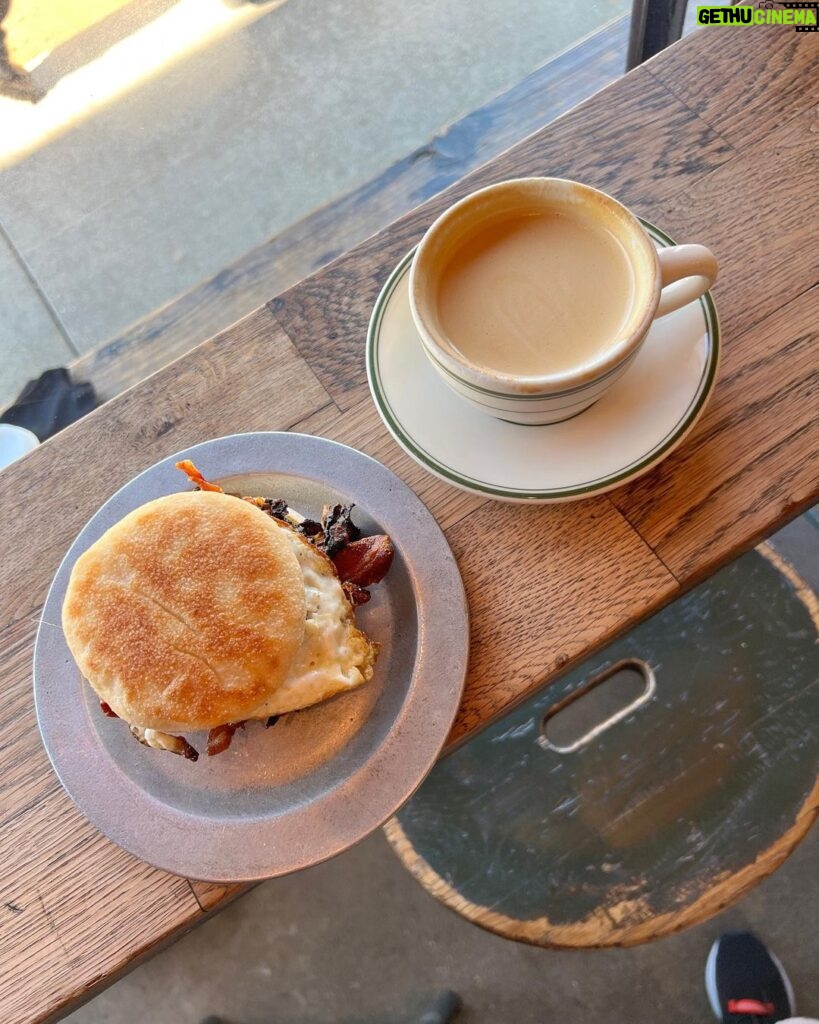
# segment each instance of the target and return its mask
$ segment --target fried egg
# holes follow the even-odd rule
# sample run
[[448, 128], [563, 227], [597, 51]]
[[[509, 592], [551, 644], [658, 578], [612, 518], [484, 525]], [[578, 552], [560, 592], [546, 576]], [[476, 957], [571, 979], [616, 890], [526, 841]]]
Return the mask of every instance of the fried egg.
[[329, 558], [302, 535], [282, 524], [304, 577], [306, 608], [304, 636], [287, 676], [277, 689], [250, 717], [260, 719], [304, 708], [342, 692], [354, 689], [371, 679], [378, 648], [355, 624], [353, 608], [346, 596]]

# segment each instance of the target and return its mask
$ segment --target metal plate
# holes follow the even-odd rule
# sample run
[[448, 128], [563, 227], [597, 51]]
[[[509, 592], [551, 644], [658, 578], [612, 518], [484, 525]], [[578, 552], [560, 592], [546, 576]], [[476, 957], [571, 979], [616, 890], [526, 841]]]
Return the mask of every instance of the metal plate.
[[[326, 439], [290, 433], [254, 433], [211, 440], [171, 456], [138, 476], [109, 499], [78, 536], [58, 570], [44, 608], [35, 648], [34, 681], [37, 717], [46, 750], [64, 788], [92, 823], [122, 848], [163, 869], [202, 880], [237, 881], [273, 877], [313, 865], [348, 848], [380, 825], [410, 797], [432, 766], [443, 745], [460, 702], [468, 656], [468, 612], [459, 571], [444, 536], [426, 507], [392, 472], [364, 454]], [[224, 754], [195, 762], [138, 745], [122, 722], [102, 715], [95, 695], [77, 669], [60, 628], [61, 608], [74, 561], [115, 522], [146, 501], [186, 489], [187, 481], [173, 465], [180, 458], [192, 458], [206, 476], [229, 488], [282, 497], [302, 513], [317, 518], [324, 502], [355, 501], [355, 520], [365, 533], [387, 532], [395, 542], [396, 558], [386, 580], [373, 589], [371, 602], [357, 611], [358, 625], [382, 645], [373, 680], [358, 690], [282, 719], [270, 730], [251, 722]], [[194, 746], [203, 751], [203, 734], [193, 735]]]

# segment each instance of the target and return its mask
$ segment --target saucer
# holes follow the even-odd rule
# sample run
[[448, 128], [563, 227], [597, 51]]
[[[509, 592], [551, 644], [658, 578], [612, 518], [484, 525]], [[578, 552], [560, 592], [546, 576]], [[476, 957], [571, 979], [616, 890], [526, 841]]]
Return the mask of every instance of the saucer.
[[[571, 420], [540, 426], [513, 424], [484, 414], [459, 398], [442, 381], [424, 354], [409, 308], [408, 282], [414, 248], [391, 273], [375, 305], [368, 330], [366, 358], [369, 383], [374, 403], [392, 436], [411, 457], [436, 476], [469, 492], [511, 502], [542, 503], [566, 501], [602, 493], [645, 474], [682, 442], [702, 413], [715, 384], [720, 352], [718, 320], [711, 293], [655, 322], [631, 367], [597, 403]], [[658, 247], [673, 245], [672, 239], [646, 221], [642, 222]]]

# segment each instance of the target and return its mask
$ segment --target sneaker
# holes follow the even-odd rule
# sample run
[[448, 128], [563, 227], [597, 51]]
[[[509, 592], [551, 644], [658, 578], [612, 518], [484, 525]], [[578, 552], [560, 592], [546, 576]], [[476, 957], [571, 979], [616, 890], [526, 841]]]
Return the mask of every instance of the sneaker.
[[795, 1010], [793, 991], [789, 980], [780, 962], [755, 935], [749, 932], [732, 932], [722, 935], [712, 946], [707, 962], [705, 976], [706, 989], [715, 1017], [725, 1024], [770, 1024], [794, 1016]]

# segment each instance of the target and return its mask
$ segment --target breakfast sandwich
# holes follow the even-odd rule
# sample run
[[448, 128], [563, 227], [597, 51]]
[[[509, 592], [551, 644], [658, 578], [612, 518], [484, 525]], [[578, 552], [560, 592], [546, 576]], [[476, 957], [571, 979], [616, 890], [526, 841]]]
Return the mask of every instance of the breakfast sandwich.
[[62, 612], [63, 631], [78, 667], [97, 694], [104, 714], [122, 719], [140, 742], [196, 760], [199, 753], [184, 734], [207, 730], [207, 753], [220, 753], [229, 746], [235, 730], [251, 720], [272, 724], [280, 715], [310, 706], [371, 680], [378, 647], [355, 625], [354, 608], [369, 599], [368, 587], [382, 580], [392, 562], [393, 546], [386, 535], [361, 537], [351, 518], [351, 505], [325, 506], [320, 522], [306, 519], [290, 508], [284, 499], [233, 496], [205, 480], [190, 462], [178, 463], [198, 489], [149, 501], [113, 526], [77, 560], [71, 574]]

